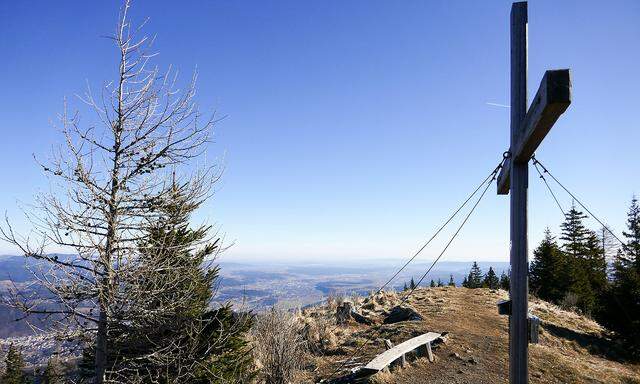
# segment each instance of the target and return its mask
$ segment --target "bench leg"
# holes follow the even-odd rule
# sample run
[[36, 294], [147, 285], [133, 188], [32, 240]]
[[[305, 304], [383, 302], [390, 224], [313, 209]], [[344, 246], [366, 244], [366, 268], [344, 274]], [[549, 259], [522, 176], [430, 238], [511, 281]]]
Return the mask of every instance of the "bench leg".
[[432, 352], [431, 345], [431, 343], [427, 343], [426, 346], [427, 355], [430, 362], [434, 363], [434, 356]]
[[418, 356], [423, 357], [427, 357], [430, 362], [434, 362], [434, 356], [432, 352], [431, 345], [431, 343], [427, 343], [417, 348], [417, 352]]
[[[392, 349], [393, 348], [393, 344], [390, 340], [386, 339], [384, 339], [384, 342], [386, 350]], [[383, 369], [384, 372], [390, 372], [390, 367], [388, 366]], [[390, 364], [390, 365], [394, 365], [396, 363], [395, 361]]]

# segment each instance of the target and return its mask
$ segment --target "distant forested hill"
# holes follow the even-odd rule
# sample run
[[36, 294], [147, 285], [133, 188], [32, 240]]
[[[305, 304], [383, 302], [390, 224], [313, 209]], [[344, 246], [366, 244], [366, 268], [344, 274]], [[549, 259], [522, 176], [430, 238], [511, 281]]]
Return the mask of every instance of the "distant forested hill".
[[29, 271], [27, 267], [27, 262], [26, 258], [19, 256], [0, 256], [0, 281], [12, 281], [17, 283], [21, 282], [25, 282], [33, 279], [33, 275]]
[[[0, 293], [6, 293], [6, 290], [14, 286], [19, 289], [35, 279], [30, 269], [37, 268], [37, 263], [20, 256], [0, 256]], [[0, 338], [30, 335], [34, 333], [32, 327], [28, 324], [41, 328], [46, 325], [44, 320], [44, 316], [39, 317], [31, 316], [28, 322], [24, 320], [15, 321], [22, 318], [24, 314], [3, 304], [0, 304]]]

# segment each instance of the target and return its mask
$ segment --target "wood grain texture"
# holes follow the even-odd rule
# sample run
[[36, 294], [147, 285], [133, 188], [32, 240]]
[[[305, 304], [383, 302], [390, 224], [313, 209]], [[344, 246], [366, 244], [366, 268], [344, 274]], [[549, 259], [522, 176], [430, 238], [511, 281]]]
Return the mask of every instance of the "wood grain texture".
[[521, 124], [522, 135], [519, 140], [512, 154], [516, 161], [529, 161], [535, 151], [562, 113], [566, 111], [571, 102], [571, 88], [570, 73], [569, 69], [564, 69], [560, 70], [547, 70], [544, 75], [535, 97]]
[[[565, 112], [571, 102], [571, 77], [569, 69], [546, 71], [534, 99], [521, 124], [523, 132], [514, 150], [510, 150], [512, 156], [517, 161], [528, 161], [542, 142], [561, 114]], [[498, 177], [497, 188], [498, 194], [505, 195], [509, 193], [511, 159], [507, 159]]]
[[499, 173], [497, 180], [497, 194], [502, 195], [508, 195], [510, 187], [511, 158], [507, 158], [504, 163]]
[[[528, 272], [527, 205], [528, 161], [518, 161], [512, 153], [510, 171], [510, 238], [511, 242], [510, 257], [511, 272], [510, 287], [510, 294], [512, 305], [512, 311], [509, 327], [509, 370], [510, 384], [526, 384], [528, 380], [528, 287], [527, 280]], [[512, 4], [511, 17], [511, 149], [517, 148], [524, 137], [525, 131], [522, 123], [525, 117], [527, 105], [527, 27], [528, 19], [526, 1]]]
[[376, 371], [380, 371], [382, 370], [396, 360], [402, 358], [403, 355], [416, 349], [432, 342], [440, 337], [441, 333], [428, 332], [428, 333], [412, 338], [389, 349], [377, 356], [364, 367], [365, 370]]

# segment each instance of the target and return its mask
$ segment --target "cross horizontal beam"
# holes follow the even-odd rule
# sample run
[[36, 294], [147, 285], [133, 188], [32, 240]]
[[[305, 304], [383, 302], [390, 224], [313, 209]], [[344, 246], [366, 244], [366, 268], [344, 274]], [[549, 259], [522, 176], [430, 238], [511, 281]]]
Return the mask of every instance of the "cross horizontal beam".
[[567, 109], [571, 102], [571, 78], [569, 69], [546, 71], [533, 101], [523, 120], [523, 133], [515, 148], [510, 148], [510, 156], [504, 164], [498, 177], [498, 194], [505, 195], [509, 193], [510, 183], [510, 170], [512, 161], [527, 162], [560, 116]]

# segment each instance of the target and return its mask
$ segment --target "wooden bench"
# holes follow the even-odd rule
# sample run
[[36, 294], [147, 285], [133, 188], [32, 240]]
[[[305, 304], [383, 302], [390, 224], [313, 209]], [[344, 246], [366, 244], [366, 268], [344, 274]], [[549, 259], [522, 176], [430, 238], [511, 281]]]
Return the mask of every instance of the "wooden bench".
[[417, 350], [418, 354], [423, 356], [427, 356], [430, 362], [435, 361], [431, 349], [431, 343], [442, 336], [440, 333], [430, 332], [425, 334], [418, 336], [403, 342], [393, 347], [378, 355], [363, 368], [362, 367], [363, 373], [370, 374], [374, 374], [385, 369], [394, 362], [400, 359], [405, 360], [405, 355], [413, 350]]

